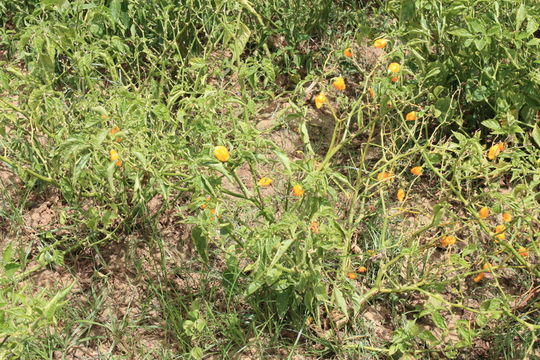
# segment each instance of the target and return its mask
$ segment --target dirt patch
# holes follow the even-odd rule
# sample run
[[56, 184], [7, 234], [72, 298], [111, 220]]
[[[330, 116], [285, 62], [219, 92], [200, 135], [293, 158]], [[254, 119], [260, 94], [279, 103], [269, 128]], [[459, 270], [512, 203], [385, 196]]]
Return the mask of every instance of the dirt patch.
[[13, 172], [4, 164], [0, 162], [0, 186], [4, 188], [9, 189], [21, 185], [21, 181], [19, 177]]
[[[155, 269], [155, 265], [147, 262], [153, 252], [141, 242], [130, 245], [112, 244], [99, 250], [97, 255], [86, 251], [66, 260], [66, 267], [48, 268], [34, 275], [30, 280], [35, 288], [42, 288], [53, 293], [67, 286], [76, 278], [75, 284], [68, 299], [69, 307], [82, 313], [85, 318], [92, 322], [84, 326], [76, 324], [67, 329], [64, 321], [55, 331], [70, 340], [71, 344], [65, 352], [55, 352], [55, 359], [95, 359], [101, 356], [124, 356], [128, 359], [138, 359], [140, 354], [147, 354], [164, 346], [165, 336], [161, 328], [161, 318], [157, 301], [149, 298], [149, 290], [146, 284], [147, 276], [153, 278], [156, 272], [137, 271], [132, 256], [137, 256], [137, 261], [143, 262], [146, 269]], [[126, 328], [122, 328], [123, 324], [131, 324]]]
[[378, 304], [367, 307], [362, 316], [365, 320], [369, 328], [373, 331], [377, 338], [383, 341], [390, 341], [392, 338], [392, 334], [393, 332], [390, 320], [391, 316], [389, 310]]
[[57, 218], [57, 214], [54, 208], [54, 200], [49, 200], [51, 201], [46, 201], [37, 207], [32, 209], [23, 216], [24, 222], [27, 227], [33, 230], [47, 229], [55, 222]]

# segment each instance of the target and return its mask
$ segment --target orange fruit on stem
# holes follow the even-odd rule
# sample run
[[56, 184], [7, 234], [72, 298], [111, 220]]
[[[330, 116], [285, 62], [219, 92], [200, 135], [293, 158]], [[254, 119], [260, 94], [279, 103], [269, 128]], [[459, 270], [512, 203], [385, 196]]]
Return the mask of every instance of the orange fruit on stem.
[[477, 276], [473, 278], [473, 281], [477, 283], [481, 281], [485, 276], [485, 274], [486, 273], [482, 272], [477, 275]]
[[406, 120], [409, 121], [413, 121], [417, 119], [416, 113], [417, 112], [413, 111], [406, 114]]
[[389, 64], [388, 70], [393, 73], [398, 73], [400, 71], [401, 67], [402, 66], [398, 63], [394, 63], [396, 62]]
[[479, 211], [479, 215], [480, 219], [485, 219], [489, 216], [490, 212], [490, 211], [488, 207], [482, 207]]
[[117, 126], [113, 126], [109, 132], [112, 136], [113, 135], [119, 132], [120, 130], [121, 129]]
[[343, 77], [337, 77], [333, 82], [332, 84], [336, 90], [341, 91], [345, 90], [346, 87], [345, 82]]
[[385, 181], [391, 178], [392, 177], [392, 173], [390, 172], [382, 172], [377, 175], [377, 180], [380, 181]]
[[300, 197], [305, 194], [302, 186], [299, 184], [297, 184], [293, 186], [292, 191], [293, 196]]
[[454, 236], [450, 235], [446, 236], [443, 236], [440, 243], [441, 245], [441, 247], [445, 248], [449, 246], [453, 245], [456, 243], [456, 239]]
[[423, 174], [423, 170], [422, 166], [416, 166], [412, 168], [411, 167], [410, 173], [416, 176], [421, 176]]
[[497, 239], [501, 240], [505, 240], [506, 238], [505, 229], [506, 231], [506, 226], [502, 224], [496, 226], [495, 231], [496, 235], [495, 235]]
[[116, 150], [112, 149], [109, 154], [110, 155], [110, 159], [111, 161], [115, 161], [119, 160], [120, 157], [119, 156], [118, 152]]
[[310, 225], [310, 230], [315, 234], [319, 234], [318, 222], [316, 221], [312, 221]]
[[226, 162], [230, 159], [230, 155], [228, 150], [226, 147], [222, 146], [216, 146], [214, 149], [213, 153], [216, 159], [222, 162]]
[[315, 97], [314, 101], [317, 109], [320, 109], [327, 101], [327, 97], [322, 93], [321, 93]]
[[397, 192], [396, 197], [398, 201], [403, 202], [405, 198], [406, 194], [404, 190], [403, 189], [399, 189]]
[[263, 177], [258, 181], [258, 185], [262, 187], [266, 187], [270, 186], [273, 180], [271, 178], [267, 177]]
[[488, 155], [487, 156], [489, 160], [493, 160], [501, 153], [506, 149], [506, 143], [502, 142], [499, 142], [499, 143], [492, 145], [488, 151]]
[[383, 48], [388, 44], [388, 40], [383, 38], [381, 39], [379, 39], [375, 40], [373, 46], [376, 48], [382, 49]]

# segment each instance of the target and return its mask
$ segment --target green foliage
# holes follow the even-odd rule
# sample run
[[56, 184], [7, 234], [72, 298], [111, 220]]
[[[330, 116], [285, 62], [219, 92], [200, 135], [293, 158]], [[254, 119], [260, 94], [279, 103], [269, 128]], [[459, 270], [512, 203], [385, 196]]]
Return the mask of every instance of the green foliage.
[[70, 292], [73, 284], [60, 291], [48, 299], [45, 290], [33, 295], [28, 285], [17, 285], [15, 273], [21, 266], [14, 258], [14, 248], [9, 244], [3, 251], [0, 274], [0, 359], [19, 358], [25, 354], [25, 346], [27, 342], [34, 341], [35, 337], [40, 335], [47, 327], [57, 323], [55, 314], [64, 303], [64, 299]]
[[396, 33], [404, 42], [403, 51], [409, 52], [411, 75], [421, 88], [430, 104], [430, 109], [439, 121], [457, 125], [465, 131], [474, 131], [484, 126], [483, 131], [488, 134], [517, 136], [525, 132], [530, 132], [540, 108], [540, 103], [535, 95], [540, 89], [537, 73], [540, 62], [539, 51], [540, 41], [538, 37], [540, 9], [538, 1], [483, 1], [473, 0], [455, 1], [450, 4], [443, 1], [421, 1], [407, 0], [400, 3], [390, 2], [389, 9], [401, 11]]
[[[27, 344], [39, 342], [42, 329], [55, 322], [54, 314], [70, 291], [70, 286], [48, 300], [43, 294], [32, 296], [15, 282], [52, 263], [67, 267], [65, 260], [79, 252], [98, 253], [111, 244], [139, 238], [161, 257], [148, 283], [158, 301], [166, 338], [176, 343], [185, 358], [234, 357], [255, 337], [261, 348], [301, 345], [323, 357], [349, 352], [354, 356], [438, 356], [453, 358], [465, 355], [478, 339], [497, 342], [490, 354], [527, 357], [538, 337], [538, 310], [527, 304], [515, 309], [518, 293], [528, 294], [538, 276], [538, 203], [540, 130], [536, 121], [540, 103], [538, 19], [540, 11], [537, 1], [413, 0], [378, 2], [371, 7], [350, 1], [217, 0], [157, 1], [128, 0], [18, 1], [0, 4], [1, 33], [0, 104], [0, 162], [24, 184], [24, 190], [2, 189], [1, 225], [20, 233], [14, 220], [30, 207], [29, 194], [58, 193], [63, 208], [56, 228], [37, 232], [41, 244], [22, 261], [12, 260], [12, 247], [5, 248], [0, 292], [1, 338], [9, 355], [21, 356]], [[194, 256], [183, 264], [171, 263], [161, 232], [164, 222], [182, 231], [193, 245]], [[362, 318], [367, 309], [378, 305], [393, 313], [378, 326], [393, 328], [386, 341], [373, 336]], [[227, 162], [214, 158], [213, 149], [224, 145], [232, 155]], [[515, 349], [503, 332], [511, 329], [525, 341]], [[496, 228], [504, 211], [513, 214], [502, 235]], [[388, 38], [390, 43], [378, 53], [370, 46], [373, 39]], [[344, 76], [347, 89], [339, 92], [330, 85], [335, 77]], [[328, 96], [319, 109], [311, 104], [318, 93]], [[387, 69], [391, 62], [398, 62], [402, 69], [393, 75]], [[178, 289], [178, 280], [193, 277], [187, 289]], [[489, 219], [478, 216], [480, 206], [490, 207]], [[449, 247], [439, 241], [448, 234], [457, 241]], [[515, 283], [511, 293], [502, 286], [509, 277]], [[423, 166], [422, 176], [409, 173], [412, 166]], [[257, 182], [268, 175], [273, 181], [269, 188]], [[324, 350], [309, 349], [310, 341], [323, 345]], [[490, 159], [489, 148], [505, 143]], [[402, 189], [406, 199], [396, 200], [396, 189]], [[350, 46], [353, 58], [341, 55]], [[301, 185], [304, 193], [293, 192], [294, 185]], [[38, 263], [34, 268], [26, 265], [30, 258]], [[255, 125], [270, 121], [268, 128]]]

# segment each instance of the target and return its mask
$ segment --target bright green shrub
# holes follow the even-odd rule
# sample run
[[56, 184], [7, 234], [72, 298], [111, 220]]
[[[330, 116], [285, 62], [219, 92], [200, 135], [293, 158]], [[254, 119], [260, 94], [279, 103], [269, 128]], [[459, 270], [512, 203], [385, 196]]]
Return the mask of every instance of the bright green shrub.
[[454, 129], [456, 125], [466, 131], [473, 131], [481, 128], [495, 135], [514, 135], [525, 132], [530, 132], [540, 108], [538, 94], [540, 90], [540, 42], [539, 29], [540, 5], [537, 1], [486, 1], [480, 0], [440, 1], [436, 0], [426, 1], [405, 0], [400, 2], [391, 1], [389, 6], [399, 19], [395, 34], [403, 40], [403, 46], [394, 54], [404, 59], [410, 70], [410, 79], [421, 89], [427, 109], [441, 122], [447, 122]]

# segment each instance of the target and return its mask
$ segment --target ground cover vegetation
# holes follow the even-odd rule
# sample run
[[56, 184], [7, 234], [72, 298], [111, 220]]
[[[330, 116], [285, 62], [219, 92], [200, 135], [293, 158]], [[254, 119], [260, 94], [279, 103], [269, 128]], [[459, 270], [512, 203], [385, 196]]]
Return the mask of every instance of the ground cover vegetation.
[[535, 0], [390, 0], [386, 1], [310, 0], [13, 0], [0, 3], [0, 359], [539, 359], [540, 295], [540, 3]]

